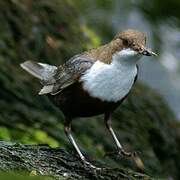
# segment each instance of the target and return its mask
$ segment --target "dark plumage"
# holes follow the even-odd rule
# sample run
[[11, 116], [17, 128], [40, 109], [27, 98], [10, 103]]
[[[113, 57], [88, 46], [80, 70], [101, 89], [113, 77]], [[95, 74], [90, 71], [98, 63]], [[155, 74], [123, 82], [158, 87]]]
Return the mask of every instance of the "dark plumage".
[[73, 83], [73, 84], [64, 89], [62, 92], [54, 96], [50, 95], [48, 95], [49, 97], [56, 106], [59, 107], [65, 116], [71, 118], [71, 119], [79, 117], [89, 117], [97, 115], [102, 114], [105, 112], [113, 111], [124, 99], [124, 98], [121, 100], [117, 102], [112, 102], [102, 101], [102, 100], [98, 98], [94, 98], [90, 96], [88, 92], [83, 89], [82, 84], [83, 83]]

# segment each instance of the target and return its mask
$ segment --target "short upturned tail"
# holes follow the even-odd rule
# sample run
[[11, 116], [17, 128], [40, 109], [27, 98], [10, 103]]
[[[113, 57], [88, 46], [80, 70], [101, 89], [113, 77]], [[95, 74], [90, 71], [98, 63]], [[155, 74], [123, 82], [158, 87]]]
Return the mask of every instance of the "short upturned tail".
[[50, 84], [53, 82], [53, 76], [55, 75], [57, 68], [58, 67], [42, 63], [38, 63], [31, 61], [25, 61], [24, 63], [20, 64], [21, 67], [35, 77], [42, 81], [42, 82], [46, 82], [48, 84], [44, 86], [39, 93], [40, 95], [43, 94], [47, 94], [51, 92], [53, 87], [54, 86]]
[[24, 63], [20, 64], [21, 67], [32, 75], [41, 80], [43, 80], [43, 74], [42, 76], [43, 67], [37, 63], [30, 61], [25, 61]]

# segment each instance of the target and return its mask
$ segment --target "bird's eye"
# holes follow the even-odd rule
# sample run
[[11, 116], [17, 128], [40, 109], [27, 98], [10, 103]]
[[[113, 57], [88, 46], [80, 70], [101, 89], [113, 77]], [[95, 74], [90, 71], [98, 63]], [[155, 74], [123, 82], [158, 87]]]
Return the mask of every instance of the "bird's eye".
[[123, 44], [126, 46], [128, 46], [129, 43], [127, 39], [123, 39]]

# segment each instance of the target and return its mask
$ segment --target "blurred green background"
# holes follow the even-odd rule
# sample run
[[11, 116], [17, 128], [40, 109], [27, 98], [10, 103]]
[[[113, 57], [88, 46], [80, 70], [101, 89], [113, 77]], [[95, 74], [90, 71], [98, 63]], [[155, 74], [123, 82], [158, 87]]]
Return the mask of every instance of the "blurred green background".
[[[157, 59], [147, 58], [143, 58], [140, 63], [140, 70], [139, 81], [128, 100], [115, 112], [114, 117], [113, 125], [122, 144], [129, 150], [138, 150], [142, 152], [142, 156], [146, 166], [146, 172], [152, 175], [160, 177], [172, 177], [176, 179], [180, 178], [179, 170], [180, 166], [180, 135], [179, 126], [180, 113], [179, 109], [180, 105], [180, 59], [179, 61], [180, 53], [179, 49], [180, 45], [180, 0], [166, 0], [168, 1], [156, 0], [147, 1], [139, 0], [88, 0], [40, 0], [36, 1], [30, 0], [1, 0], [0, 5], [0, 118], [0, 140], [11, 141], [15, 141], [28, 144], [45, 143], [54, 147], [71, 148], [63, 132], [63, 118], [61, 112], [55, 107], [50, 102], [46, 97], [38, 96], [37, 94], [40, 88], [39, 82], [22, 70], [19, 66], [20, 63], [28, 59], [58, 65], [64, 62], [74, 55], [90, 48], [98, 46], [111, 40], [116, 33], [128, 28], [134, 28], [146, 33], [148, 45], [159, 55]], [[106, 151], [111, 150], [115, 147], [103, 124], [102, 116], [94, 118], [75, 120], [73, 124], [73, 130], [78, 142], [82, 148], [90, 157], [115, 167], [124, 166], [136, 169], [130, 161], [119, 158], [104, 158], [103, 155]]]

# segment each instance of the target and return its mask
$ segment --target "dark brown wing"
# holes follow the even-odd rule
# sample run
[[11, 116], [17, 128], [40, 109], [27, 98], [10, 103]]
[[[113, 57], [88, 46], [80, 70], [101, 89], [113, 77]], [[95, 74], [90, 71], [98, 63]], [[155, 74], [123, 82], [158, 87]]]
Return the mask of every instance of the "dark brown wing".
[[50, 93], [52, 95], [54, 95], [58, 93], [64, 89], [65, 88], [78, 81], [85, 71], [89, 69], [94, 63], [95, 61], [84, 54], [80, 54], [75, 56], [70, 59], [64, 64], [58, 67], [57, 71], [53, 78], [53, 81], [43, 82], [44, 87], [42, 88], [46, 89], [46, 87], [51, 89], [47, 92]]

